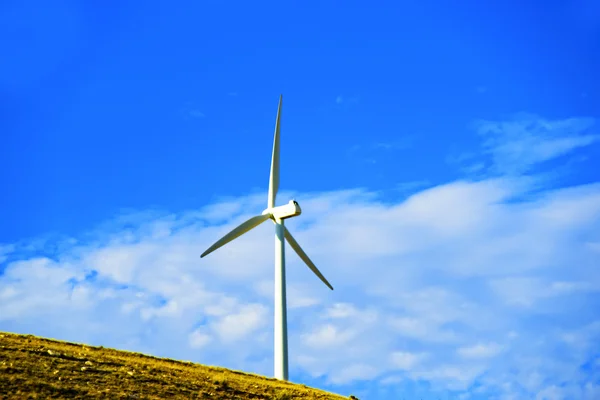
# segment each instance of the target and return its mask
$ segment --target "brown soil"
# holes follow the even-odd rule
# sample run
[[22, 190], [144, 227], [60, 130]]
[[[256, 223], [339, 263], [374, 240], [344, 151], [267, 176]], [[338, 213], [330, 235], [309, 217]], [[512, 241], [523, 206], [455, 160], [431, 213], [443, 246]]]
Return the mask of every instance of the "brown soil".
[[122, 398], [145, 399], [280, 399], [344, 399], [344, 397], [304, 386], [255, 375], [214, 367], [154, 357], [141, 354], [40, 338], [33, 336], [0, 332], [0, 399], [87, 399], [100, 398], [111, 399]]

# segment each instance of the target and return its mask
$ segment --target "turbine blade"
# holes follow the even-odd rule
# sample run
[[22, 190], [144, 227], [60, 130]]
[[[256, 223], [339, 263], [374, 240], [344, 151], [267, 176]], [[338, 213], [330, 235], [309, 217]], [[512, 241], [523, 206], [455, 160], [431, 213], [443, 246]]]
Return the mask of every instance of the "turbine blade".
[[277, 193], [279, 186], [279, 169], [280, 139], [279, 140], [280, 132], [280, 122], [282, 102], [282, 95], [280, 95], [276, 121], [274, 137], [270, 175], [268, 198], [268, 208], [271, 208], [275, 206], [275, 201]]
[[260, 215], [253, 217], [248, 220], [244, 222], [220, 239], [211, 246], [203, 253], [202, 252], [201, 258], [205, 256], [245, 233], [249, 231], [255, 227], [259, 225], [271, 217], [270, 213], [265, 215]]
[[314, 264], [293, 237], [287, 228], [284, 225], [284, 230], [285, 238], [291, 246], [299, 256], [319, 279], [327, 286], [332, 290], [334, 290], [331, 285]]

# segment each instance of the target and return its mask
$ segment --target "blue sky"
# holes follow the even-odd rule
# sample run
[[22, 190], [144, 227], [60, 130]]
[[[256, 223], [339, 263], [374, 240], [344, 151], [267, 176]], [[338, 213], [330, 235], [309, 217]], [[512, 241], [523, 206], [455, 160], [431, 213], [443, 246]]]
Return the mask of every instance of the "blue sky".
[[11, 1], [0, 4], [0, 132], [0, 328], [141, 351], [272, 375], [272, 227], [266, 225], [200, 261], [199, 254], [223, 233], [265, 206], [273, 127], [278, 96], [283, 93], [280, 203], [294, 195], [303, 207], [302, 217], [289, 223], [301, 244], [337, 290], [330, 293], [291, 254], [289, 260], [291, 379], [360, 398], [593, 398], [600, 393], [599, 359], [600, 318], [594, 310], [600, 302], [600, 173], [600, 115], [600, 5], [593, 1], [452, 2], [427, 0], [419, 2], [221, 2], [139, 2]]

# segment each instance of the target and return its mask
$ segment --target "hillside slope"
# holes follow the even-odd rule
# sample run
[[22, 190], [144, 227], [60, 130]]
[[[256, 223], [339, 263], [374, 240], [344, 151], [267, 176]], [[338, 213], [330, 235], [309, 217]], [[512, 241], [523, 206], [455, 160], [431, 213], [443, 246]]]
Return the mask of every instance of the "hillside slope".
[[197, 398], [216, 399], [343, 399], [344, 397], [300, 385], [278, 381], [273, 379], [219, 368], [160, 358], [134, 353], [40, 338], [33, 336], [0, 332], [0, 399], [15, 399], [27, 398], [54, 399], [132, 398], [139, 399], [193, 399]]

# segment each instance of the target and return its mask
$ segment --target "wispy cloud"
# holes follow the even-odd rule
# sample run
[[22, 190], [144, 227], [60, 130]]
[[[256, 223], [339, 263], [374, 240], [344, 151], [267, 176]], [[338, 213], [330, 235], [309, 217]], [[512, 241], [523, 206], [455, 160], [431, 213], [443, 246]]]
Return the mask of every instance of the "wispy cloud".
[[192, 117], [195, 118], [204, 118], [205, 116], [205, 114], [199, 110], [193, 109], [195, 110], [189, 110], [188, 114]]
[[358, 161], [371, 164], [375, 164], [384, 158], [388, 158], [393, 157], [393, 152], [404, 150], [409, 148], [412, 146], [413, 138], [412, 136], [404, 136], [399, 139], [375, 141], [367, 144], [356, 144], [350, 147], [347, 151], [347, 155]]
[[461, 165], [464, 171], [471, 174], [519, 175], [533, 172], [545, 163], [570, 154], [577, 149], [592, 145], [597, 142], [600, 136], [597, 132], [596, 121], [592, 118], [572, 118], [561, 120], [550, 120], [527, 114], [520, 114], [508, 121], [498, 121], [480, 120], [473, 123], [473, 128], [482, 139], [481, 152], [475, 152], [455, 154], [448, 159], [451, 163]]
[[338, 106], [355, 104], [359, 102], [359, 97], [355, 95], [349, 96], [342, 95], [338, 95], [335, 100], [335, 102]]
[[405, 149], [411, 146], [412, 142], [412, 137], [408, 136], [403, 136], [402, 139], [398, 139], [391, 141], [385, 141], [373, 143], [370, 147], [374, 150], [398, 150]]
[[0, 243], [0, 265], [5, 261], [7, 260], [8, 256], [8, 254], [12, 253], [15, 249], [15, 245], [1, 245]]
[[[396, 204], [364, 190], [296, 195], [304, 210], [302, 222], [291, 219], [288, 227], [337, 290], [328, 291], [289, 249], [288, 256], [290, 351], [292, 376], [309, 376], [306, 384], [321, 382], [333, 391], [348, 392], [357, 381], [400, 391], [418, 386], [426, 393], [446, 392], [465, 398], [532, 398], [545, 395], [560, 398], [592, 398], [600, 392], [598, 368], [600, 356], [594, 346], [600, 339], [600, 271], [597, 267], [600, 245], [600, 184], [540, 189], [535, 181], [518, 174], [529, 169], [522, 167], [502, 176], [453, 181], [416, 192]], [[272, 374], [272, 226], [266, 224], [201, 260], [199, 253], [228, 230], [262, 208], [264, 194], [221, 200], [200, 210], [170, 215], [143, 213], [104, 226], [92, 235], [62, 240], [61, 245], [23, 254], [20, 246], [4, 247], [4, 270], [0, 277], [0, 329], [105, 345], [268, 374]], [[527, 157], [526, 166], [579, 147], [560, 145], [558, 149]], [[504, 164], [510, 148], [522, 155], [521, 147], [493, 145], [487, 149], [501, 147], [498, 165]], [[514, 125], [496, 123], [494, 130], [512, 130]], [[534, 125], [533, 136], [541, 125]]]
[[414, 192], [425, 187], [432, 185], [430, 181], [426, 180], [417, 180], [419, 181], [414, 181], [402, 182], [396, 185], [395, 189], [399, 192], [405, 194], [409, 194]]
[[185, 104], [185, 105], [180, 111], [184, 119], [200, 119], [205, 117], [205, 115], [198, 106], [192, 103], [189, 102]]

